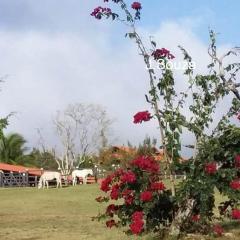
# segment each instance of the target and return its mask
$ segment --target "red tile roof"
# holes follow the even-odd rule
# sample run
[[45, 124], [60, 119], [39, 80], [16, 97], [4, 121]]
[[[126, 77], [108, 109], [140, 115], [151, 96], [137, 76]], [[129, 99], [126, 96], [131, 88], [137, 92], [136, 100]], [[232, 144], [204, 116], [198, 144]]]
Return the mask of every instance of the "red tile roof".
[[25, 167], [26, 166], [13, 165], [4, 163], [0, 163], [0, 170], [4, 171], [15, 172], [21, 172], [19, 173], [28, 172], [30, 175], [41, 176], [42, 172], [42, 170], [41, 169]]
[[[137, 149], [132, 147], [120, 146], [114, 146], [112, 147], [114, 152], [112, 153], [112, 157], [115, 158], [120, 159], [124, 157], [122, 153], [127, 153], [132, 154], [137, 153]], [[158, 149], [154, 147], [153, 149], [155, 153], [154, 153], [152, 157], [157, 161], [162, 161], [164, 157], [164, 154], [162, 149], [158, 150]]]
[[118, 151], [122, 151], [128, 153], [135, 153], [136, 152], [136, 148], [124, 146], [112, 146], [113, 151], [117, 152]]

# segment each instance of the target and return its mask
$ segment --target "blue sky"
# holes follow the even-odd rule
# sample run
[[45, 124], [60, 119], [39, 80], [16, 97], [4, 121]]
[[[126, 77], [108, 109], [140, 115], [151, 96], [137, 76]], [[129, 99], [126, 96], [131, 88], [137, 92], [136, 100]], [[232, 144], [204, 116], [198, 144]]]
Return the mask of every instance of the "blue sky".
[[[240, 1], [236, 0], [200, 0], [202, 1], [176, 0], [163, 1], [161, 0], [141, 0], [143, 6], [142, 15], [143, 15], [141, 25], [151, 29], [156, 29], [164, 21], [176, 21], [181, 22], [188, 19], [197, 21], [194, 25], [194, 30], [198, 36], [207, 41], [207, 36], [208, 26], [221, 33], [224, 37], [219, 41], [237, 44], [240, 37], [239, 24], [239, 17]], [[112, 5], [104, 3], [102, 0], [63, 0], [59, 1], [53, 0], [43, 0], [39, 1], [29, 0], [0, 0], [0, 27], [4, 29], [12, 29], [25, 30], [36, 29], [46, 31], [79, 31], [83, 27], [92, 27], [89, 25], [82, 25], [83, 22], [89, 22], [89, 13], [94, 6], [103, 5]], [[132, 1], [126, 1], [130, 5]]]
[[[27, 139], [30, 146], [36, 145], [37, 139], [36, 128], [43, 128], [48, 144], [54, 146], [58, 143], [53, 128], [52, 120], [57, 110], [62, 110], [69, 104], [79, 102], [95, 103], [100, 104], [107, 108], [109, 115], [116, 120], [114, 127], [114, 134], [118, 139], [118, 144], [126, 143], [128, 139], [135, 144], [140, 143], [146, 134], [157, 137], [155, 123], [148, 123], [143, 126], [137, 126], [132, 124], [132, 116], [139, 111], [149, 109], [145, 101], [144, 95], [148, 88], [148, 78], [142, 60], [139, 56], [135, 45], [123, 36], [128, 29], [118, 23], [111, 23], [105, 20], [99, 21], [90, 16], [92, 9], [100, 5], [108, 5], [101, 0], [0, 0], [0, 72], [2, 76], [9, 75], [1, 87], [0, 98], [1, 105], [0, 116], [7, 114], [12, 111], [18, 112], [16, 116], [12, 118], [8, 130], [22, 133]], [[219, 38], [219, 48], [222, 52], [233, 46], [240, 45], [239, 17], [240, 1], [236, 0], [208, 0], [195, 1], [181, 0], [164, 1], [152, 0], [142, 0], [142, 20], [138, 24], [141, 35], [146, 36], [153, 35], [161, 47], [169, 48], [180, 60], [181, 56], [177, 46], [182, 45], [188, 49], [196, 61], [199, 71], [203, 71], [208, 59], [206, 52], [208, 41], [208, 31], [209, 27], [220, 33]], [[177, 72], [176, 76], [178, 87], [184, 86], [181, 74]], [[192, 143], [192, 138], [186, 138], [186, 144]], [[109, 6], [116, 10], [116, 5], [110, 2]], [[129, 5], [133, 1], [126, 1]]]
[[141, 2], [143, 6], [142, 13], [143, 17], [140, 25], [153, 30], [159, 27], [162, 22], [168, 21], [172, 21], [182, 23], [185, 21], [193, 21], [193, 30], [203, 41], [208, 42], [208, 28], [210, 28], [221, 34], [219, 38], [219, 43], [226, 43], [239, 44], [240, 34], [239, 28], [240, 16], [239, 18], [240, 1], [234, 0], [204, 0], [198, 1], [180, 0], [172, 0], [168, 1], [154, 0], [151, 1], [147, 0], [142, 0]]
[[181, 21], [187, 18], [199, 20], [198, 24], [195, 26], [194, 30], [198, 36], [207, 41], [207, 32], [209, 27], [215, 30], [216, 32], [220, 32], [222, 36], [219, 40], [222, 42], [230, 42], [234, 44], [239, 44], [240, 34], [239, 26], [240, 18], [239, 13], [240, 5], [240, 1], [236, 0], [204, 0], [198, 1], [180, 0], [182, 1], [176, 0], [163, 1], [155, 0], [152, 1], [144, 0], [140, 2], [142, 2], [144, 7], [143, 12], [144, 16], [143, 19], [144, 25], [155, 28], [163, 21]]

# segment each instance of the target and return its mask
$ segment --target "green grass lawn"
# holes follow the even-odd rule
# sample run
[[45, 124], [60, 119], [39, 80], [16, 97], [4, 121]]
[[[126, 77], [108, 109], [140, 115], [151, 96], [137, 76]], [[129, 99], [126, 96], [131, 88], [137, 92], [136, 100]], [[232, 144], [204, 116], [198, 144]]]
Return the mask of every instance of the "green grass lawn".
[[[41, 190], [33, 188], [24, 188], [0, 189], [0, 240], [75, 240], [83, 240], [87, 239], [98, 240], [103, 240], [148, 239], [154, 239], [150, 236], [140, 237], [131, 237], [127, 236], [118, 229], [110, 230], [105, 228], [105, 224], [90, 220], [91, 218], [103, 210], [103, 206], [94, 201], [95, 197], [99, 195], [98, 185], [92, 185], [82, 186], [59, 189], [54, 188]], [[235, 231], [236, 239], [240, 239], [240, 229], [237, 234]], [[227, 238], [218, 238], [221, 239], [229, 239]]]
[[39, 190], [34, 188], [4, 189], [0, 189], [0, 240], [55, 240], [82, 240], [89, 239], [100, 240], [117, 239], [115, 240], [134, 239], [126, 236], [119, 230], [115, 230], [111, 231], [105, 228], [104, 223], [99, 223], [90, 219], [101, 211], [103, 206], [94, 201], [94, 200], [99, 193], [97, 185], [92, 185], [82, 186], [59, 189], [52, 188], [50, 189]]

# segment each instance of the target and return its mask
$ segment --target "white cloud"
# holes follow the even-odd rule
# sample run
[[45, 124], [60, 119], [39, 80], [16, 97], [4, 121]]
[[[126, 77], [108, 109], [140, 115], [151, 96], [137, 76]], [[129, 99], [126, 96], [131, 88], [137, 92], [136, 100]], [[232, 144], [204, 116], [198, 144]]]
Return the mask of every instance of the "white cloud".
[[[15, 110], [19, 113], [12, 118], [8, 130], [22, 133], [27, 139], [30, 145], [36, 144], [37, 140], [36, 128], [43, 128], [50, 144], [55, 145], [55, 140], [51, 120], [55, 112], [64, 108], [70, 103], [80, 102], [95, 103], [106, 106], [110, 116], [117, 119], [114, 128], [120, 143], [125, 142], [128, 138], [132, 143], [137, 143], [143, 139], [146, 134], [157, 137], [158, 133], [154, 123], [148, 123], [141, 125], [132, 125], [132, 117], [135, 112], [150, 108], [145, 102], [144, 94], [148, 92], [148, 78], [141, 58], [137, 55], [137, 51], [134, 45], [123, 39], [123, 43], [116, 45], [112, 43], [111, 35], [112, 29], [101, 25], [107, 32], [97, 32], [95, 37], [87, 30], [81, 33], [65, 32], [52, 33], [33, 31], [0, 31], [0, 50], [1, 54], [0, 65], [1, 73], [10, 75], [2, 87], [2, 91], [0, 95], [1, 106], [1, 116]], [[181, 58], [181, 54], [176, 45], [182, 45], [190, 52], [197, 64], [198, 70], [203, 70], [208, 59], [206, 52], [207, 47], [188, 27], [172, 22], [165, 22], [160, 27], [154, 35], [160, 46], [171, 49], [177, 58]], [[176, 72], [178, 87], [183, 86], [181, 74]], [[149, 35], [144, 29], [140, 31]], [[117, 38], [122, 38], [121, 34]]]

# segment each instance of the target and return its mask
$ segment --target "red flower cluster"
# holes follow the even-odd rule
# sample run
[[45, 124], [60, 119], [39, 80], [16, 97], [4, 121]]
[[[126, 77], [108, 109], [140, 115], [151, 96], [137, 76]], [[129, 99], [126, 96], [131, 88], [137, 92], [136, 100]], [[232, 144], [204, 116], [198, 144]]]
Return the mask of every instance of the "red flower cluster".
[[124, 183], [134, 183], [136, 181], [136, 177], [134, 173], [132, 171], [128, 171], [124, 173], [120, 178], [120, 180]]
[[163, 59], [164, 58], [173, 59], [176, 57], [170, 53], [170, 51], [164, 48], [160, 48], [162, 49], [157, 49], [152, 53], [152, 57], [153, 56], [155, 60]]
[[205, 164], [205, 172], [208, 174], [212, 174], [216, 173], [217, 169], [217, 164], [214, 162], [210, 163]]
[[221, 227], [223, 226], [221, 226], [217, 224], [213, 226], [213, 230], [214, 232], [217, 236], [222, 236], [224, 231], [225, 230]]
[[101, 19], [103, 15], [108, 15], [112, 14], [112, 12], [110, 8], [104, 8], [100, 6], [96, 8], [95, 8], [91, 14], [91, 16], [93, 16], [97, 19]]
[[137, 2], [133, 2], [131, 6], [133, 9], [138, 11], [142, 8], [141, 3]]
[[151, 173], [158, 173], [159, 171], [159, 166], [158, 162], [156, 162], [153, 158], [146, 156], [141, 156], [135, 159], [130, 163], [135, 166], [136, 166], [141, 169]]
[[[121, 215], [125, 208], [130, 209], [129, 213], [125, 214], [127, 218], [131, 221], [129, 227], [132, 233], [138, 235], [144, 231], [144, 224], [143, 213], [142, 208], [145, 212], [145, 205], [147, 208], [147, 203], [151, 201], [165, 190], [165, 185], [160, 181], [159, 176], [159, 163], [152, 158], [147, 156], [140, 156], [130, 162], [130, 166], [127, 170], [119, 169], [105, 178], [101, 184], [101, 190], [108, 193], [109, 197], [105, 197], [106, 201], [113, 200], [123, 200], [123, 205], [119, 206], [118, 205], [110, 204], [106, 209], [105, 216], [111, 219], [106, 222], [107, 227], [111, 228], [118, 225], [124, 223]], [[140, 172], [144, 171], [144, 175], [148, 176], [147, 181], [144, 177], [144, 183], [141, 182], [143, 176]], [[116, 223], [113, 219], [114, 216], [118, 216], [120, 220]], [[100, 202], [104, 201], [104, 197], [98, 197], [96, 200]], [[129, 214], [133, 211], [137, 211], [131, 215]], [[138, 211], [135, 209], [142, 209]], [[124, 208], [120, 207], [123, 206]]]
[[158, 191], [163, 190], [161, 191], [165, 190], [165, 186], [164, 183], [160, 182], [155, 182], [151, 183], [151, 188], [150, 186], [151, 190], [156, 191]]
[[118, 210], [118, 206], [114, 205], [115, 204], [111, 204], [107, 207], [106, 212], [106, 214], [111, 217], [113, 217], [114, 213]]
[[237, 180], [233, 180], [230, 184], [230, 187], [234, 190], [240, 190], [240, 179], [235, 179]]
[[141, 193], [140, 196], [140, 200], [144, 202], [148, 202], [152, 200], [152, 192], [150, 191], [145, 191]]
[[109, 176], [102, 181], [100, 189], [105, 192], [108, 192], [110, 190], [110, 186], [109, 185], [111, 184], [112, 180], [112, 176]]
[[124, 198], [126, 206], [127, 205], [131, 205], [133, 203], [134, 199], [133, 191], [128, 189], [127, 189], [122, 192], [123, 199]]
[[119, 186], [120, 185], [116, 184], [114, 186], [113, 184], [110, 195], [111, 199], [116, 200], [118, 200], [120, 194], [119, 190]]
[[[115, 3], [117, 3], [121, 0], [111, 0]], [[104, 2], [109, 2], [109, 0], [104, 0]]]
[[236, 168], [240, 168], [240, 155], [236, 155], [235, 158], [235, 166]]
[[143, 229], [144, 224], [143, 217], [143, 212], [139, 211], [137, 211], [133, 213], [132, 218], [132, 223], [130, 224], [130, 228], [132, 232], [132, 233], [137, 235], [141, 233]]
[[140, 123], [142, 123], [144, 120], [145, 122], [150, 120], [152, 118], [151, 114], [147, 111], [142, 111], [144, 112], [139, 112], [134, 115], [134, 121], [133, 121], [135, 124]]
[[142, 211], [137, 211], [133, 213], [132, 218], [133, 221], [137, 221], [142, 220], [144, 215]]
[[124, 170], [121, 168], [117, 169], [112, 175], [112, 178], [117, 177], [119, 177], [124, 174], [125, 170]]
[[238, 209], [233, 209], [232, 212], [232, 218], [234, 219], [238, 219], [239, 221], [240, 217], [240, 210]]
[[191, 219], [193, 222], [198, 222], [200, 219], [200, 215], [199, 214], [197, 215], [193, 215]]
[[108, 228], [112, 228], [113, 226], [117, 226], [115, 221], [113, 219], [108, 221], [107, 220], [106, 225]]

